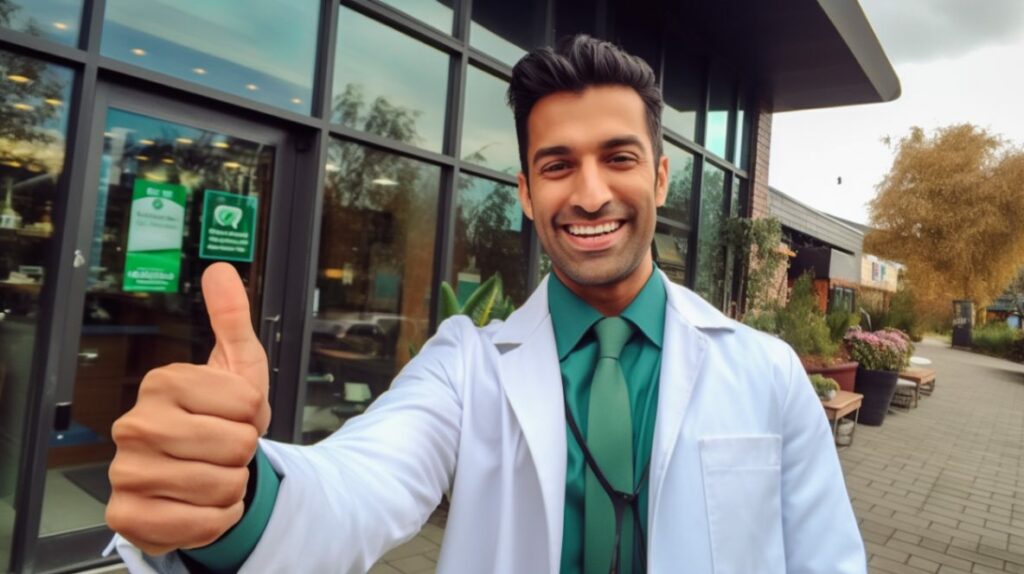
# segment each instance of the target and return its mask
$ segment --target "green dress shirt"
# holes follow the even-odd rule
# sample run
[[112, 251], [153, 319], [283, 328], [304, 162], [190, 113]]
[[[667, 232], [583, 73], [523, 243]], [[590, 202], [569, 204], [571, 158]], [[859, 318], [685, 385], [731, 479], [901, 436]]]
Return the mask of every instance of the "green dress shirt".
[[[620, 357], [620, 362], [626, 375], [632, 413], [634, 465], [635, 475], [639, 476], [650, 457], [655, 425], [666, 297], [665, 287], [658, 276], [652, 273], [645, 286], [621, 316], [634, 324], [639, 330], [626, 345]], [[576, 296], [551, 273], [548, 285], [549, 304], [567, 402], [582, 434], [586, 437], [590, 382], [597, 359], [598, 343], [589, 329], [603, 316]], [[241, 521], [220, 539], [209, 546], [183, 552], [187, 562], [195, 563], [215, 573], [237, 571], [253, 551], [269, 521], [276, 500], [280, 479], [260, 449], [249, 469], [253, 476], [252, 498]], [[581, 573], [583, 564], [584, 488], [585, 464], [582, 451], [567, 427], [567, 468], [561, 572], [565, 574]], [[639, 495], [639, 516], [645, 541], [648, 487], [645, 481]]]
[[[637, 327], [637, 331], [626, 345], [619, 358], [627, 381], [633, 428], [634, 475], [639, 479], [651, 456], [658, 400], [658, 384], [665, 317], [666, 293], [663, 281], [653, 272], [644, 287], [621, 315]], [[602, 314], [577, 297], [552, 274], [548, 283], [549, 310], [551, 314], [567, 404], [584, 437], [587, 433], [590, 385], [597, 359], [598, 343], [590, 328], [602, 318]], [[585, 462], [582, 450], [567, 427], [567, 465], [561, 569], [561, 574], [577, 574], [583, 570]], [[642, 538], [645, 544], [648, 494], [648, 485], [646, 480], [641, 486], [638, 503]], [[632, 524], [624, 524], [624, 535], [632, 535]]]

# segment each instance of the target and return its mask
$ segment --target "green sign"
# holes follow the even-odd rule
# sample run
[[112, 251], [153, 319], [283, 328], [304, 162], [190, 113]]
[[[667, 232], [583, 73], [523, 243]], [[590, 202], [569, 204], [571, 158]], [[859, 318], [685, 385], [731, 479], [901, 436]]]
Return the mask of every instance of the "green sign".
[[209, 259], [251, 262], [253, 258], [258, 200], [256, 196], [245, 196], [214, 190], [205, 190], [199, 257]]
[[123, 291], [148, 292], [177, 292], [179, 283], [186, 198], [187, 192], [185, 186], [136, 179], [133, 190], [123, 284]]

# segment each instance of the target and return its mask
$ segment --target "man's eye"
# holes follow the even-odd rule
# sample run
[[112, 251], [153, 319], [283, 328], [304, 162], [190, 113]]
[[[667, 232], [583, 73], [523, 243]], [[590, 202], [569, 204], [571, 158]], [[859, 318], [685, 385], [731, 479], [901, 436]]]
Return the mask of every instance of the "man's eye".
[[554, 162], [547, 165], [542, 168], [542, 173], [554, 173], [565, 169], [569, 166], [564, 162]]
[[636, 160], [633, 156], [626, 154], [618, 154], [609, 158], [609, 163], [620, 164], [627, 164], [635, 162]]

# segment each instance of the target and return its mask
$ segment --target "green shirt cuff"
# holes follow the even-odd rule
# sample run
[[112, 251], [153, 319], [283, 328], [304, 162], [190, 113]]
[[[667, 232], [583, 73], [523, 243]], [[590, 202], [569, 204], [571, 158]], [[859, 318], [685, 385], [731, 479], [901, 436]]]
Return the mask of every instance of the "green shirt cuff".
[[215, 574], [237, 572], [248, 558], [258, 543], [270, 519], [276, 500], [281, 480], [261, 448], [257, 450], [252, 468], [255, 472], [255, 485], [252, 499], [241, 520], [214, 543], [204, 547], [181, 551], [187, 556]]

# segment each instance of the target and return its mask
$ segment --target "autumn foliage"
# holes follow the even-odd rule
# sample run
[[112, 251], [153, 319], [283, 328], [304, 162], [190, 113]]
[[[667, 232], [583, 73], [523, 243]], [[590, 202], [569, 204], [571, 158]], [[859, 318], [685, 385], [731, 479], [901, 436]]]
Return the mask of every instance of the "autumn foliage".
[[948, 315], [952, 299], [971, 299], [979, 309], [1002, 293], [1024, 262], [1024, 153], [985, 130], [967, 123], [939, 129], [930, 137], [917, 127], [895, 144], [896, 155], [891, 170], [879, 185], [877, 196], [869, 203], [873, 230], [865, 238], [866, 251], [907, 265], [907, 278], [914, 289], [920, 310], [931, 315]]

